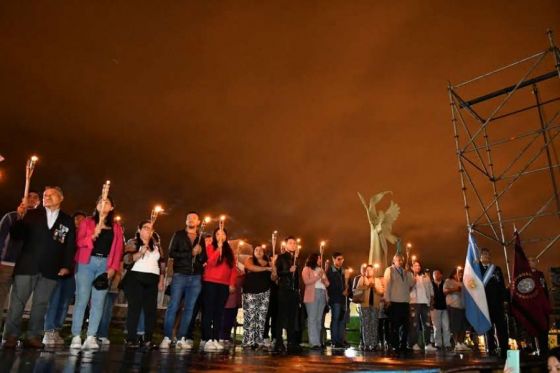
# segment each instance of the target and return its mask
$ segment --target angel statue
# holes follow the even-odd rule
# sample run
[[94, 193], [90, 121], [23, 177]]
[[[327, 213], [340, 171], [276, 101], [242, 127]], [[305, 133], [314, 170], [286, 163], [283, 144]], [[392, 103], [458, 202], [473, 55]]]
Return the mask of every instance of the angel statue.
[[383, 263], [388, 266], [387, 255], [388, 251], [387, 240], [394, 245], [398, 238], [392, 234], [392, 226], [397, 219], [400, 213], [400, 207], [391, 200], [390, 204], [386, 211], [377, 211], [376, 206], [386, 194], [393, 193], [389, 191], [385, 191], [377, 194], [370, 198], [369, 207], [362, 195], [358, 193], [360, 200], [365, 208], [370, 225], [370, 244], [369, 259], [368, 263]]

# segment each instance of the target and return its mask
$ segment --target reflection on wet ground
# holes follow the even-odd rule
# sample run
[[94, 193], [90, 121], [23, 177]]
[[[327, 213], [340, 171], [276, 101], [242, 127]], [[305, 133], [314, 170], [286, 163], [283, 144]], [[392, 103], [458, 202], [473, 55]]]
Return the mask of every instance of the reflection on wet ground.
[[[419, 353], [412, 354], [405, 357], [372, 352], [363, 353], [352, 348], [346, 350], [336, 351], [327, 350], [323, 353], [316, 351], [306, 351], [297, 355], [279, 355], [263, 352], [244, 351], [240, 348], [220, 353], [204, 353], [171, 350], [167, 351], [157, 351], [127, 350], [122, 346], [115, 345], [97, 352], [62, 349], [49, 349], [41, 351], [23, 350], [0, 350], [0, 372], [112, 372], [166, 372], [183, 371], [278, 372], [320, 372], [325, 373], [346, 371], [379, 372], [396, 371], [439, 372], [494, 372], [502, 371], [504, 363], [496, 358], [478, 354], [441, 353], [424, 355]], [[525, 361], [522, 372], [539, 372], [544, 367], [543, 363], [536, 361]]]

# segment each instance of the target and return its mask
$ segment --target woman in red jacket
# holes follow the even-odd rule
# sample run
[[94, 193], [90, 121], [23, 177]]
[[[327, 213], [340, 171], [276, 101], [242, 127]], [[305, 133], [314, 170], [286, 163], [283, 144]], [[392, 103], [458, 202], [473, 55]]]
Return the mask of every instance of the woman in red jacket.
[[224, 230], [216, 229], [213, 234], [212, 243], [206, 247], [207, 256], [208, 258], [203, 276], [202, 293], [202, 302], [203, 306], [202, 321], [202, 338], [204, 346], [204, 351], [222, 351], [225, 347], [218, 342], [225, 306], [229, 293], [235, 291], [235, 285], [237, 276], [235, 256], [227, 240], [227, 232]]

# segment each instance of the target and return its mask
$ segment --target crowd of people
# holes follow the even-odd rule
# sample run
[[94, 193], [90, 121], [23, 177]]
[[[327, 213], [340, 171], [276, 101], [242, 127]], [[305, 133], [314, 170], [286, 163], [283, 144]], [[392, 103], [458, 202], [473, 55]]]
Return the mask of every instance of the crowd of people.
[[[144, 220], [139, 223], [133, 238], [126, 240], [122, 227], [115, 217], [115, 203], [111, 197], [99, 198], [92, 216], [79, 212], [70, 217], [61, 208], [65, 195], [60, 187], [46, 187], [42, 195], [31, 191], [17, 209], [5, 215], [0, 222], [1, 263], [0, 268], [0, 305], [9, 299], [3, 332], [3, 348], [15, 348], [22, 335], [22, 319], [26, 304], [32, 294], [32, 304], [23, 346], [29, 348], [64, 345], [60, 332], [73, 299], [70, 349], [94, 350], [110, 343], [109, 331], [115, 297], [121, 289], [127, 298], [126, 343], [128, 348], [194, 349], [193, 333], [197, 313], [201, 314], [201, 339], [199, 349], [205, 351], [221, 351], [228, 348], [239, 307], [243, 309], [243, 348], [295, 353], [301, 350], [306, 328], [309, 349], [322, 350], [327, 346], [326, 315], [330, 312], [330, 343], [333, 349], [343, 349], [348, 346], [346, 332], [351, 303], [356, 304], [360, 321], [360, 348], [369, 351], [470, 351], [465, 339], [470, 327], [464, 313], [462, 270], [455, 267], [446, 278], [439, 268], [426, 273], [418, 260], [407, 263], [399, 252], [395, 255], [390, 266], [380, 274], [378, 265], [364, 263], [356, 277], [344, 268], [344, 254], [336, 251], [326, 259], [322, 253], [310, 253], [305, 260], [298, 257], [298, 242], [293, 236], [285, 237], [279, 255], [270, 255], [258, 244], [242, 262], [231, 246], [227, 230], [220, 226], [209, 235], [201, 233], [201, 218], [195, 211], [187, 213], [185, 226], [173, 234], [167, 251], [162, 247], [160, 236], [154, 231], [153, 220]], [[504, 308], [508, 293], [501, 269], [491, 263], [490, 250], [481, 249], [480, 263], [482, 274], [490, 277], [485, 285], [491, 320], [496, 334], [487, 335], [488, 350], [503, 356], [508, 348], [508, 332]], [[163, 292], [170, 296], [163, 322], [163, 340], [154, 341], [154, 332], [157, 327], [158, 293]], [[172, 278], [169, 285], [164, 281], [168, 266], [172, 267]], [[546, 352], [547, 344], [544, 336], [539, 341], [540, 349]]]

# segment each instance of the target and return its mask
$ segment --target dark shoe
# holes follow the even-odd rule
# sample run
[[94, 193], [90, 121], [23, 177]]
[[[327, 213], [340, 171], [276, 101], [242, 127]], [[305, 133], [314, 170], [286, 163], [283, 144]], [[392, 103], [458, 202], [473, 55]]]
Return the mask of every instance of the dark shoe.
[[126, 343], [125, 347], [128, 349], [136, 349], [140, 346], [137, 340], [127, 340]]
[[295, 354], [300, 353], [303, 351], [302, 347], [299, 345], [296, 344], [292, 345], [288, 345], [288, 347], [287, 352], [291, 354]]
[[322, 349], [322, 347], [317, 345], [314, 345], [310, 347], [310, 350], [317, 351], [321, 351]]
[[31, 337], [33, 338], [25, 339], [23, 343], [24, 348], [41, 349], [44, 347], [44, 346], [40, 338], [36, 337]]
[[286, 352], [286, 349], [283, 343], [279, 342], [281, 343], [277, 343], [274, 345], [273, 352], [278, 353], [282, 353]]
[[339, 343], [335, 343], [333, 344], [332, 344], [331, 348], [334, 349], [340, 350], [341, 349], [345, 349], [344, 345]]
[[14, 349], [17, 347], [18, 339], [16, 336], [8, 336], [5, 341], [3, 345], [3, 348], [6, 349]]
[[149, 350], [153, 350], [157, 349], [158, 346], [150, 341], [149, 340], [141, 343], [139, 344], [141, 345], [143, 350], [147, 351]]

